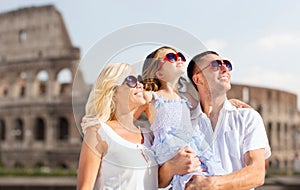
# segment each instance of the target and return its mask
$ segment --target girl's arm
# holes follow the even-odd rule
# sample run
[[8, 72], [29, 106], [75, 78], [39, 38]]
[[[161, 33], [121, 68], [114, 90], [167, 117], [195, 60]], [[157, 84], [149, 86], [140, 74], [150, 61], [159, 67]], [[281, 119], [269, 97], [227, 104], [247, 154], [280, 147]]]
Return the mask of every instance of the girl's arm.
[[198, 105], [199, 101], [196, 99], [190, 94], [186, 92], [185, 94], [184, 92], [184, 95], [188, 100], [191, 104], [192, 108], [191, 106], [191, 110], [195, 109]]
[[137, 119], [140, 117], [144, 111], [150, 123], [152, 124], [155, 118], [156, 112], [156, 111], [153, 105], [153, 96], [151, 91], [143, 91], [143, 94], [146, 101], [146, 103], [138, 108], [135, 112], [134, 114], [134, 118]]
[[153, 98], [151, 91], [145, 91], [144, 89], [143, 94], [144, 98], [146, 102], [145, 104], [141, 106], [136, 110], [134, 114], [134, 118], [137, 119], [140, 117], [143, 112], [145, 112], [148, 118], [150, 117], [149, 106], [149, 105]]

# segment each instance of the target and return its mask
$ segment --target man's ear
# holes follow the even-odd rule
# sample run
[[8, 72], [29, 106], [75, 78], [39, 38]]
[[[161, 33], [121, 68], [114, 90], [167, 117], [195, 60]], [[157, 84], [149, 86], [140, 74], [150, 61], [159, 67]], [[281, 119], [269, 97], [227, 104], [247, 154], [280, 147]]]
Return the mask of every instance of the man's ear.
[[201, 79], [198, 75], [193, 75], [192, 79], [194, 83], [198, 86], [199, 85], [203, 85], [203, 81]]
[[161, 78], [162, 80], [164, 76], [163, 73], [158, 70], [155, 74], [157, 78], [161, 80]]

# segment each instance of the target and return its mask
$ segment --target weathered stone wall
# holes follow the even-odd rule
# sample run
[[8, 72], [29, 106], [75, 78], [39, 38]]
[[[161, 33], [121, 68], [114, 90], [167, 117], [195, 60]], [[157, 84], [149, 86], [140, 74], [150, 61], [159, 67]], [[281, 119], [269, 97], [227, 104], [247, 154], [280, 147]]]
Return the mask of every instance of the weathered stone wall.
[[270, 144], [272, 149], [272, 155], [270, 160], [272, 164], [271, 166], [276, 168], [287, 169], [291, 169], [293, 165], [293, 161], [295, 157], [296, 153], [300, 153], [300, 114], [297, 108], [297, 97], [295, 94], [283, 91], [273, 89], [256, 87], [252, 86], [234, 84], [228, 94], [228, 98], [236, 98], [244, 101], [252, 106], [256, 110], [260, 113], [263, 119], [269, 139]]
[[[52, 167], [76, 168], [78, 161], [81, 142], [81, 136], [76, 126], [81, 121], [75, 121], [72, 108], [72, 84], [76, 71], [80, 57], [80, 53], [79, 49], [73, 46], [63, 21], [61, 14], [56, 10], [54, 6], [44, 6], [42, 7], [31, 7], [0, 14], [0, 133], [0, 141], [1, 161], [4, 166], [9, 168], [18, 167], [26, 167], [30, 168], [44, 166]], [[79, 114], [83, 113], [86, 94], [89, 88], [86, 84], [82, 88], [82, 93], [77, 94], [77, 103], [81, 110]]]

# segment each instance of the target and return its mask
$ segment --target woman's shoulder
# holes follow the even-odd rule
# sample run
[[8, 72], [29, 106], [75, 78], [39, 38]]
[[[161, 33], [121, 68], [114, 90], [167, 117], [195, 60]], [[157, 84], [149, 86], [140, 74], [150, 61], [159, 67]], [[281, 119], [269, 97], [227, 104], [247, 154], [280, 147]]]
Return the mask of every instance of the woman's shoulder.
[[107, 143], [102, 137], [99, 133], [98, 130], [104, 125], [100, 125], [102, 124], [100, 123], [88, 127], [86, 130], [84, 137], [84, 139], [83, 139], [88, 146], [93, 150], [96, 155], [101, 156], [105, 155], [107, 151], [108, 145]]
[[88, 129], [92, 128], [94, 129], [98, 127], [98, 129], [100, 125], [100, 121], [96, 116], [90, 117], [84, 116], [82, 119], [81, 125], [83, 134], [85, 134], [86, 133]]
[[98, 130], [101, 126], [101, 125], [99, 122], [98, 124], [92, 125], [87, 127], [85, 131], [85, 133], [91, 133], [99, 131]]

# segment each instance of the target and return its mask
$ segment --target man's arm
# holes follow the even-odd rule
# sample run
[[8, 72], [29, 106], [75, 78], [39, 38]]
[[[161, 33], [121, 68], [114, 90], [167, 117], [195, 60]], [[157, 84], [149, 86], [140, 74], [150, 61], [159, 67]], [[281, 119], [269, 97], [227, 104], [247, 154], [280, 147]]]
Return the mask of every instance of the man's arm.
[[194, 176], [192, 180], [186, 185], [186, 190], [206, 189], [207, 190], [247, 190], [263, 185], [265, 176], [265, 149], [259, 149], [246, 152], [244, 156], [245, 167], [232, 173], [226, 175], [220, 176], [205, 177], [201, 176]]

